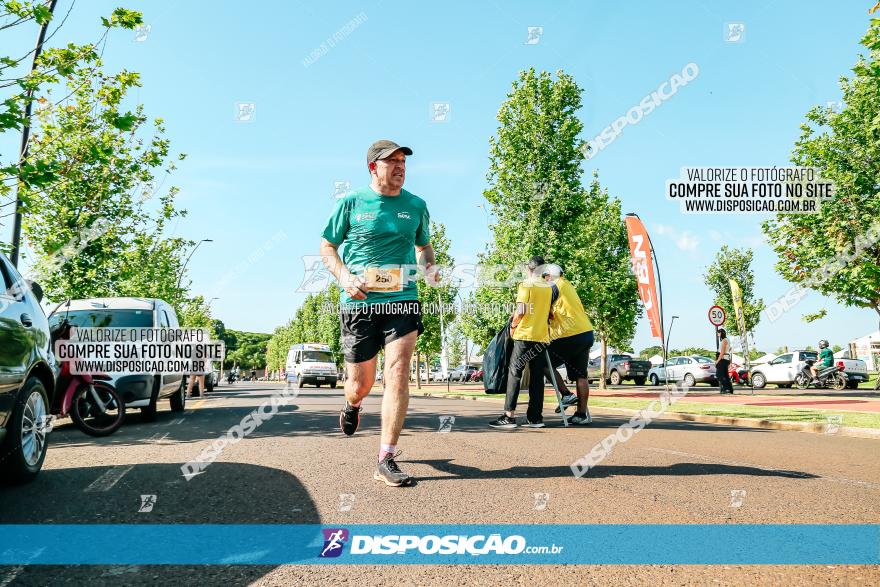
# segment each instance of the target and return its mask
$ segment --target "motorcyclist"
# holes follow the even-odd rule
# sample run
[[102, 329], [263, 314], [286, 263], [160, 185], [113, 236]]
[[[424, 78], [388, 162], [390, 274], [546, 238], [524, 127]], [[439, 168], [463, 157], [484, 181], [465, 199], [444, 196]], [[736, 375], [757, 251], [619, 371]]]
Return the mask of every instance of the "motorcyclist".
[[[820, 367], [825, 368], [833, 366], [833, 352], [829, 347], [828, 341], [823, 339], [819, 341], [819, 348], [820, 350], [818, 359], [821, 363]], [[815, 363], [810, 368], [812, 379], [811, 383], [818, 383], [818, 367]]]

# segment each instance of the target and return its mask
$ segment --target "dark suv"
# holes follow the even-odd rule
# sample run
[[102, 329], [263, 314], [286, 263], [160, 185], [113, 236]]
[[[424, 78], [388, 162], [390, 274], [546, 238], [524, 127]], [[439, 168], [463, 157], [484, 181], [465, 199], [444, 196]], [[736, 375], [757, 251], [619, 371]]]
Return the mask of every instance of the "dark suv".
[[47, 450], [48, 410], [55, 386], [55, 362], [50, 350], [50, 339], [47, 319], [39, 304], [43, 291], [36, 285], [24, 280], [4, 255], [0, 253], [0, 478], [10, 483], [20, 483], [32, 480], [40, 472]]

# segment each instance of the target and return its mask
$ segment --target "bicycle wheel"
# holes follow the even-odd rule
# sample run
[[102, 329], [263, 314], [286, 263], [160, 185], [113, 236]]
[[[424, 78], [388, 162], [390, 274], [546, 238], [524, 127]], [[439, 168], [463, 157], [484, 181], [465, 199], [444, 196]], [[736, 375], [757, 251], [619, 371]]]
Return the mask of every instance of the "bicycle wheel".
[[97, 437], [107, 436], [115, 432], [123, 423], [125, 416], [125, 404], [113, 386], [105, 382], [96, 381], [91, 384], [82, 383], [76, 391], [73, 398], [70, 415], [75, 424], [86, 434]]

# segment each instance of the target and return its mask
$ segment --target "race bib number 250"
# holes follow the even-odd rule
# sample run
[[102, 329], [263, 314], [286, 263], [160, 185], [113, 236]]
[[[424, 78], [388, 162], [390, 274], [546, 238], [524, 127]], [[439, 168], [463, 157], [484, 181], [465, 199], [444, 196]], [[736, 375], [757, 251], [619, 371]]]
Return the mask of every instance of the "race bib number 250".
[[395, 292], [402, 291], [401, 268], [388, 269], [376, 268], [366, 268], [364, 277], [369, 291], [384, 292]]

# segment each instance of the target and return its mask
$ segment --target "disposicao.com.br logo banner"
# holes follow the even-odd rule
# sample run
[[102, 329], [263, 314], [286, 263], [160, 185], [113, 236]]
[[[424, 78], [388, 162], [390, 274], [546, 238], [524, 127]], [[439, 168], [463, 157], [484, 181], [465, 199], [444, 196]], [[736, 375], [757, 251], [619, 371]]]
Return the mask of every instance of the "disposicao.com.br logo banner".
[[[160, 564], [192, 565], [365, 564], [823, 564], [880, 564], [880, 524], [726, 524], [704, 525], [689, 524], [505, 525], [370, 525], [266, 524], [240, 525], [226, 524], [39, 524], [0, 526], [0, 565], [137, 565]], [[138, 548], [118, 548], [118, 544], [135, 544]]]

